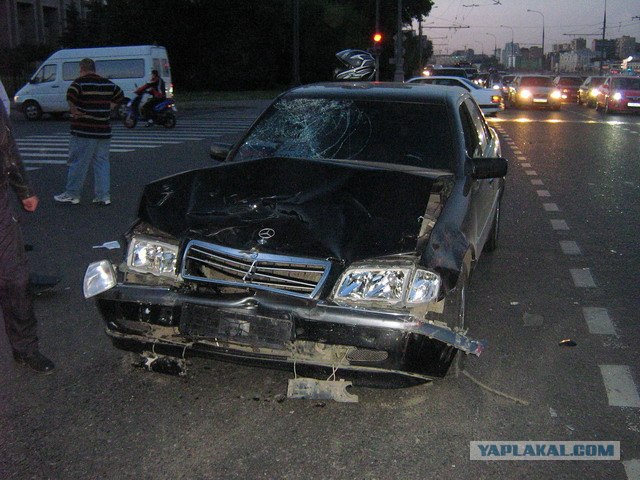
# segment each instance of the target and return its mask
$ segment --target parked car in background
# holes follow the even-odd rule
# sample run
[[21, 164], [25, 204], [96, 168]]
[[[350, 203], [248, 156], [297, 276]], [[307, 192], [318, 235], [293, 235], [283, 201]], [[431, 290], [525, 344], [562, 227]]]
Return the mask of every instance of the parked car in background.
[[515, 108], [534, 107], [543, 107], [558, 110], [561, 108], [561, 103], [562, 99], [561, 92], [554, 86], [552, 77], [539, 75], [519, 75], [510, 86], [510, 95], [509, 104]]
[[583, 77], [559, 75], [555, 77], [553, 81], [554, 86], [561, 92], [562, 103], [575, 103], [577, 100], [578, 90], [584, 79]]
[[608, 76], [599, 89], [596, 102], [596, 109], [604, 111], [604, 113], [619, 112], [640, 112], [640, 77], [620, 76]]
[[464, 68], [458, 67], [431, 67], [433, 68], [428, 68], [423, 71], [423, 76], [453, 76], [457, 77], [468, 78], [467, 72]]
[[505, 106], [508, 106], [508, 101], [510, 97], [510, 88], [511, 84], [515, 79], [517, 75], [503, 75], [500, 80], [499, 87], [502, 93], [503, 98], [505, 102]]
[[218, 146], [213, 152], [222, 164], [157, 180], [144, 188], [136, 222], [127, 233], [121, 261], [98, 260], [87, 268], [84, 283], [85, 297], [95, 297], [108, 334], [119, 348], [139, 350], [152, 345], [154, 355], [206, 355], [291, 369], [310, 367], [325, 379], [331, 374], [359, 373], [367, 377], [390, 376], [414, 383], [444, 376], [456, 357], [483, 352], [485, 342], [474, 339], [466, 310], [470, 273], [484, 252], [496, 249], [507, 161], [501, 157], [500, 142], [469, 93], [459, 88], [398, 84], [348, 82], [300, 86], [280, 95], [233, 148]]
[[504, 109], [504, 104], [502, 96], [497, 90], [482, 88], [471, 80], [459, 77], [441, 76], [431, 76], [429, 77], [417, 77], [407, 80], [406, 83], [416, 83], [428, 85], [432, 85], [455, 86], [463, 88], [469, 92], [480, 107], [483, 113], [488, 116], [494, 116], [500, 111]]
[[589, 107], [595, 107], [598, 93], [599, 93], [599, 88], [607, 77], [604, 76], [590, 76], [579, 86], [577, 97], [577, 104], [586, 105]]

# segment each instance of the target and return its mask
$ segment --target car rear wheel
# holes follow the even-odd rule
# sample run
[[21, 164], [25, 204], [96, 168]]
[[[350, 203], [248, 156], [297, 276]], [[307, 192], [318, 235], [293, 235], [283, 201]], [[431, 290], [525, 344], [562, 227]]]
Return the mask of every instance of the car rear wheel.
[[23, 112], [27, 120], [32, 121], [39, 120], [42, 116], [42, 110], [38, 103], [34, 101], [26, 101], [23, 107]]

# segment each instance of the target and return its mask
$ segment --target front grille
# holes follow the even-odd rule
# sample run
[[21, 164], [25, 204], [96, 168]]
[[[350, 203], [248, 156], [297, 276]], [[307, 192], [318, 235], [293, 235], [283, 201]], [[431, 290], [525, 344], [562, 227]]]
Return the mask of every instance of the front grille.
[[329, 272], [330, 261], [268, 254], [252, 251], [242, 251], [195, 240], [191, 240], [185, 250], [182, 272], [182, 277], [187, 280], [200, 281], [224, 286], [239, 287], [248, 287], [276, 291], [296, 296], [313, 297], [318, 293]]
[[357, 348], [352, 350], [347, 354], [347, 358], [350, 362], [355, 363], [379, 363], [385, 361], [388, 357], [387, 351], [367, 349]]

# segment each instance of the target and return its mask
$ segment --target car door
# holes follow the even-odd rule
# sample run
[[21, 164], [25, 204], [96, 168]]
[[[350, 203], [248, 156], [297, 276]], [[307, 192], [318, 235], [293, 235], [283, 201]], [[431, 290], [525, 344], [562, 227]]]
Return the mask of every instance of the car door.
[[[489, 234], [494, 214], [499, 199], [500, 181], [493, 179], [475, 179], [471, 181], [470, 196], [471, 194], [470, 208], [473, 239], [469, 239], [476, 245], [476, 251], [480, 252]], [[493, 136], [479, 108], [475, 102], [468, 98], [460, 104], [460, 114], [463, 126], [466, 152], [470, 158], [490, 158], [498, 156], [499, 152], [497, 139]]]
[[57, 103], [57, 99], [60, 95], [60, 86], [57, 73], [57, 64], [53, 63], [43, 65], [32, 78], [30, 82], [33, 87], [29, 94], [40, 104], [43, 111], [48, 112], [56, 109]]

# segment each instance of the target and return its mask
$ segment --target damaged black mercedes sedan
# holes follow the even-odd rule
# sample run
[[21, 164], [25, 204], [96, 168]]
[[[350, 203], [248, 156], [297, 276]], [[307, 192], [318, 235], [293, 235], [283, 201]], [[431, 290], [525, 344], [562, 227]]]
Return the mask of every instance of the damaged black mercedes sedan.
[[205, 354], [223, 359], [299, 369], [307, 365], [320, 372], [363, 373], [419, 381], [445, 376], [457, 354], [481, 354], [486, 342], [472, 338], [465, 320], [466, 290], [470, 273], [483, 251], [496, 249], [507, 162], [501, 155], [499, 139], [469, 94], [459, 88], [391, 83], [332, 83], [297, 87], [279, 96], [236, 145], [212, 149], [223, 161], [217, 165], [164, 178], [145, 186], [135, 223], [125, 236], [126, 246], [121, 263], [102, 260], [88, 266], [84, 283], [85, 297], [94, 297], [110, 338], [119, 348], [145, 347], [171, 355]]

